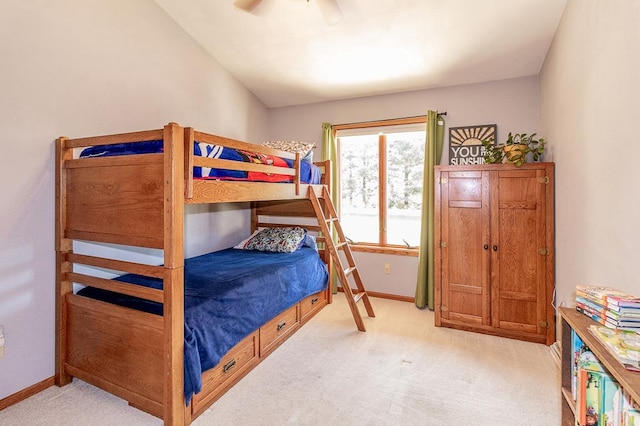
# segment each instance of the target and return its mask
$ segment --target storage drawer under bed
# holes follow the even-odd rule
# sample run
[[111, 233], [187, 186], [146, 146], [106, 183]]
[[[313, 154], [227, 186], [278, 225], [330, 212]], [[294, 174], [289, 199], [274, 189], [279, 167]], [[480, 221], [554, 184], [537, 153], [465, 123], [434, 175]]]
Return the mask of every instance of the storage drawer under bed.
[[291, 334], [298, 328], [299, 324], [298, 317], [299, 319], [299, 303], [282, 312], [260, 328], [260, 356], [264, 357], [272, 351], [284, 341]]
[[217, 399], [228, 389], [239, 380], [247, 373], [259, 362], [258, 348], [259, 332], [255, 331], [231, 349], [221, 360], [217, 366], [203, 373], [202, 378], [202, 387], [203, 391], [194, 395], [192, 403], [192, 413], [194, 417], [209, 407], [211, 403]]
[[327, 304], [327, 290], [322, 291], [314, 294], [306, 298], [300, 302], [300, 322], [303, 323], [309, 319], [324, 306]]

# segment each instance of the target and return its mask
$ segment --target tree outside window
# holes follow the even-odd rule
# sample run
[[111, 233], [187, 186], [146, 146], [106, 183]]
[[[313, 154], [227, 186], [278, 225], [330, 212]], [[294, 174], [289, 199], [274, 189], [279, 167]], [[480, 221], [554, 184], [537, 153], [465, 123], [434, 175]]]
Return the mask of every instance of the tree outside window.
[[422, 124], [408, 129], [404, 126], [387, 126], [382, 133], [379, 127], [369, 130], [342, 132], [338, 129], [338, 138], [340, 171], [339, 175], [341, 224], [346, 236], [357, 245], [408, 248], [417, 248], [419, 244], [424, 152], [424, 118]]

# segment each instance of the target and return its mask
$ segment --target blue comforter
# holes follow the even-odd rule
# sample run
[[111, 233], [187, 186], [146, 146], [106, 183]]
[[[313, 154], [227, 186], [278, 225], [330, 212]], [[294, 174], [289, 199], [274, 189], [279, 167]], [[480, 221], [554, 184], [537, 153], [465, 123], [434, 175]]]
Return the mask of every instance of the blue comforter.
[[[200, 391], [202, 386], [201, 377], [203, 372], [217, 365], [222, 357], [234, 346], [251, 333], [280, 313], [306, 297], [327, 288], [328, 278], [327, 268], [313, 248], [303, 247], [292, 253], [276, 253], [228, 249], [185, 260], [185, 323], [184, 327], [185, 341], [185, 397], [188, 404], [194, 394]], [[162, 315], [162, 305], [89, 287], [85, 287], [78, 294]], [[129, 274], [115, 279], [156, 288], [162, 288], [162, 280]]]
[[[294, 168], [293, 160], [215, 145], [196, 141], [194, 145], [194, 155], [203, 157], [276, 166], [288, 168]], [[163, 149], [163, 140], [94, 146], [86, 148], [81, 152], [80, 157], [100, 157], [139, 154], [161, 153]], [[193, 176], [197, 179], [211, 179], [271, 182], [291, 182], [293, 177], [285, 175], [263, 173], [201, 167], [193, 167]], [[321, 170], [311, 162], [303, 159], [300, 163], [300, 176], [301, 182], [311, 184], [320, 184]]]

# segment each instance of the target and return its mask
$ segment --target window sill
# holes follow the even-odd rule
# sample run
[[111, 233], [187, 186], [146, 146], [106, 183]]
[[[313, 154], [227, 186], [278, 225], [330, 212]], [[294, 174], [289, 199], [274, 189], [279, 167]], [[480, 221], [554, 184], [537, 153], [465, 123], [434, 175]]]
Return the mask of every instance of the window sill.
[[363, 252], [384, 254], [404, 256], [418, 257], [419, 253], [419, 248], [404, 248], [388, 247], [374, 246], [364, 245], [350, 244], [350, 247], [353, 252]]

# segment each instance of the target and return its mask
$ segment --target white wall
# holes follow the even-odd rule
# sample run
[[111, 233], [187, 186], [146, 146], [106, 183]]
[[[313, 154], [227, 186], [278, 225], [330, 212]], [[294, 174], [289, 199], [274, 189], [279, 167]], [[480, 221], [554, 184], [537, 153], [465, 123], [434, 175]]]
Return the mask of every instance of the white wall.
[[[539, 120], [539, 91], [537, 75], [515, 79], [476, 84], [361, 98], [291, 107], [276, 108], [269, 111], [269, 139], [289, 139], [313, 141], [317, 146], [314, 156], [319, 160], [323, 121], [337, 124], [421, 115], [425, 115], [428, 109], [447, 111], [445, 140], [448, 144], [448, 127], [488, 124], [497, 124], [498, 140], [503, 142], [508, 132], [537, 132]], [[368, 291], [414, 297], [418, 264], [417, 257], [405, 257], [390, 255], [363, 253], [355, 253], [356, 260]], [[383, 274], [383, 263], [390, 263], [391, 275]]]
[[[0, 218], [0, 321], [5, 327], [6, 343], [5, 357], [0, 358], [0, 399], [54, 375], [54, 288], [55, 284], [54, 249], [54, 139], [61, 135], [74, 137], [159, 128], [171, 120], [200, 130], [245, 140], [265, 140], [267, 133], [267, 110], [255, 97], [233, 78], [151, 0], [3, 0], [0, 4], [0, 109], [3, 154], [0, 158], [0, 187], [2, 196]], [[189, 240], [188, 255], [235, 244], [238, 234], [247, 234], [248, 213], [235, 207], [198, 206], [190, 209], [186, 229], [196, 237]], [[222, 234], [219, 239], [205, 238], [201, 226]]]
[[638, 164], [638, 143], [635, 126], [640, 118], [640, 81], [638, 71], [640, 67], [640, 3], [635, 0], [569, 0], [558, 30], [541, 72], [541, 126], [548, 139], [556, 165], [556, 279], [558, 303], [573, 304], [575, 286], [579, 284], [606, 285], [640, 294], [640, 282], [637, 263], [640, 259], [640, 168]]

